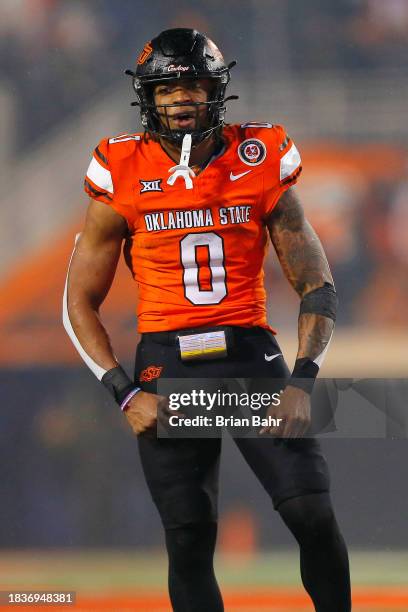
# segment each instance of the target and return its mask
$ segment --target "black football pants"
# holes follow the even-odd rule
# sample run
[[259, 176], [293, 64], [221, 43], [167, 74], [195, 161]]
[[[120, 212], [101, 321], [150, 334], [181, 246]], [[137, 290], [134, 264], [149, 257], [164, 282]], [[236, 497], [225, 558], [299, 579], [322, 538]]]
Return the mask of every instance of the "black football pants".
[[[214, 575], [212, 561], [216, 536], [218, 477], [221, 443], [221, 438], [176, 439], [172, 438], [159, 438], [143, 434], [138, 436], [139, 450], [146, 481], [166, 531], [166, 543], [169, 556], [169, 587], [173, 608], [177, 612], [223, 611], [221, 596]], [[301, 574], [306, 589], [312, 597], [318, 612], [348, 612], [349, 587], [347, 554], [334, 517], [329, 499], [329, 475], [327, 465], [317, 440], [313, 438], [278, 440], [271, 438], [237, 438], [233, 439], [246, 461], [271, 498], [274, 505], [297, 540], [301, 551]], [[192, 362], [182, 362], [178, 355], [175, 332], [143, 334], [136, 356], [135, 377], [143, 379], [146, 372], [160, 372], [160, 377], [172, 378], [231, 379], [235, 378], [256, 379], [287, 380], [289, 372], [273, 333], [261, 328], [234, 328], [234, 347], [230, 356], [224, 359]], [[156, 393], [158, 378], [140, 382], [144, 391]], [[316, 520], [310, 521], [311, 510]], [[324, 539], [318, 535], [325, 532]]]

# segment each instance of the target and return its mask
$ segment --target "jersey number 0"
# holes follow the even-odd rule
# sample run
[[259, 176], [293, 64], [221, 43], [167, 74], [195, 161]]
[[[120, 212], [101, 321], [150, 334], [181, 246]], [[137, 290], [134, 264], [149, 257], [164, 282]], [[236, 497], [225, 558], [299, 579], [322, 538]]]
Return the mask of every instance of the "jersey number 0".
[[[203, 233], [191, 233], [187, 235], [180, 241], [181, 261], [184, 270], [183, 275], [183, 281], [185, 296], [192, 304], [197, 305], [219, 304], [227, 294], [226, 277], [226, 272], [224, 264], [224, 257], [223, 238], [214, 232], [205, 232]], [[197, 248], [202, 246], [207, 247], [208, 251], [209, 266], [211, 274], [211, 290], [204, 290], [200, 288], [199, 277], [199, 266], [197, 262]]]

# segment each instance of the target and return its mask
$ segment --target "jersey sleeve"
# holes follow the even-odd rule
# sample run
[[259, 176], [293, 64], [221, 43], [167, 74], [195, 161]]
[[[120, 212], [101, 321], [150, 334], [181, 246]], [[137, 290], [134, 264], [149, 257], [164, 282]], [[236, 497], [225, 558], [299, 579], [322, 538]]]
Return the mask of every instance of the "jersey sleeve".
[[114, 195], [114, 190], [108, 158], [108, 141], [104, 138], [94, 150], [92, 159], [88, 168], [84, 182], [84, 190], [91, 198], [108, 204], [112, 203]]
[[302, 170], [301, 156], [295, 144], [287, 134], [283, 127], [274, 125], [274, 142], [270, 143], [272, 161], [265, 170], [264, 177], [264, 213], [267, 217], [272, 211], [278, 202], [283, 193], [290, 187], [296, 183]]

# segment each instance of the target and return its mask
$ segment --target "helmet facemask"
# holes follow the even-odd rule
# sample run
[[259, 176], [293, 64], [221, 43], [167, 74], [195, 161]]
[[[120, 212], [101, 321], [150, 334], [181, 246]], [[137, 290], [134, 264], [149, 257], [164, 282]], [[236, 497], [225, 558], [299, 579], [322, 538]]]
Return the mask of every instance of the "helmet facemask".
[[[224, 122], [225, 112], [225, 92], [229, 79], [229, 73], [216, 78], [208, 79], [215, 82], [209, 93], [209, 100], [197, 103], [192, 101], [177, 103], [157, 105], [154, 100], [153, 92], [155, 85], [168, 81], [174, 82], [174, 77], [146, 83], [142, 83], [140, 79], [134, 78], [133, 83], [140, 108], [142, 124], [146, 131], [155, 137], [163, 138], [178, 145], [182, 143], [185, 134], [191, 134], [193, 147], [212, 135], [218, 133]], [[177, 107], [183, 108], [183, 115], [194, 117], [195, 121], [195, 129], [172, 129], [170, 123], [171, 118], [177, 113]], [[205, 118], [201, 111], [206, 107]], [[202, 78], [208, 78], [206, 74]]]

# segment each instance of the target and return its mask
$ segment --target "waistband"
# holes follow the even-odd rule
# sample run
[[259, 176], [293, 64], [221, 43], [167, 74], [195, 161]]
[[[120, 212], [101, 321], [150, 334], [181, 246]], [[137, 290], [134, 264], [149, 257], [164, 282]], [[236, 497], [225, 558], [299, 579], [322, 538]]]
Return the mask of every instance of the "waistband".
[[208, 327], [190, 328], [164, 332], [146, 332], [141, 335], [141, 341], [148, 341], [171, 346], [176, 344], [178, 336], [192, 334], [199, 334], [216, 331], [225, 331], [227, 336], [234, 338], [241, 339], [247, 337], [262, 336], [267, 334], [273, 337], [273, 334], [268, 330], [259, 326], [255, 327], [223, 326], [217, 326], [215, 327]]

